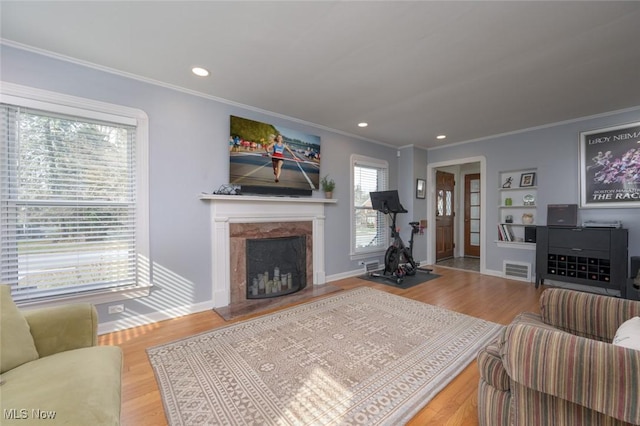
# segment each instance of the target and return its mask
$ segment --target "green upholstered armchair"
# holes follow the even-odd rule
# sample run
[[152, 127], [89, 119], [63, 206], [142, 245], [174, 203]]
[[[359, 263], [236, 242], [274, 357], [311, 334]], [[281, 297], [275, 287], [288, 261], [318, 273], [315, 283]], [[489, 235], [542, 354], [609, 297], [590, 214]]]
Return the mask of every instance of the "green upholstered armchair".
[[540, 300], [541, 314], [523, 313], [504, 329], [500, 337], [477, 355], [480, 378], [478, 398], [479, 424], [485, 426], [514, 425], [640, 425], [640, 351], [611, 344], [621, 323], [640, 315], [640, 302], [569, 290], [553, 288], [544, 291]]
[[11, 299], [10, 286], [0, 284], [0, 358], [2, 383], [0, 389], [1, 424], [20, 424], [117, 425], [120, 421], [122, 354], [120, 348], [113, 346], [97, 346], [97, 312], [91, 304], [79, 304], [27, 311], [20, 311]]

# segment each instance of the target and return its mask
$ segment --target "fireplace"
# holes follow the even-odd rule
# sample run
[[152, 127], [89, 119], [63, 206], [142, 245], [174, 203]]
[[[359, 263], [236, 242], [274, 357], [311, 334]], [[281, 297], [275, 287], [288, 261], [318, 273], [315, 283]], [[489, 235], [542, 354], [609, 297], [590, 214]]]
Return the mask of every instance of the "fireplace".
[[278, 297], [294, 293], [306, 287], [306, 269], [307, 265], [306, 246], [306, 235], [272, 238], [246, 239], [246, 299], [256, 299]]
[[[255, 298], [277, 297], [288, 293], [290, 289], [283, 290], [280, 281], [280, 290], [274, 291], [273, 281], [266, 293], [268, 282], [274, 280], [276, 266], [281, 280], [284, 274], [292, 273], [292, 289], [293, 285], [293, 273], [297, 270], [305, 272], [306, 276], [297, 278], [296, 284], [304, 280], [305, 284], [313, 282], [313, 223], [309, 221], [280, 221], [272, 222], [232, 223], [229, 226], [230, 260], [230, 304], [242, 303], [248, 299]], [[258, 253], [259, 259], [255, 261], [256, 254], [251, 252], [251, 245], [268, 246], [262, 254]], [[290, 264], [288, 259], [283, 259], [280, 255], [283, 250], [288, 251], [286, 258], [302, 255], [294, 266]], [[258, 280], [258, 293], [255, 297], [250, 294], [254, 277]], [[264, 290], [260, 293], [260, 277], [256, 274], [262, 274]], [[305, 247], [292, 246], [294, 240]]]
[[325, 272], [324, 243], [325, 239], [324, 216], [325, 205], [336, 203], [336, 199], [312, 198], [274, 197], [223, 195], [201, 195], [200, 199], [209, 203], [211, 216], [212, 264], [212, 297], [213, 307], [223, 307], [246, 300], [246, 265], [244, 254], [246, 239], [286, 237], [297, 235], [305, 235], [307, 264], [306, 271], [306, 286], [326, 284]]

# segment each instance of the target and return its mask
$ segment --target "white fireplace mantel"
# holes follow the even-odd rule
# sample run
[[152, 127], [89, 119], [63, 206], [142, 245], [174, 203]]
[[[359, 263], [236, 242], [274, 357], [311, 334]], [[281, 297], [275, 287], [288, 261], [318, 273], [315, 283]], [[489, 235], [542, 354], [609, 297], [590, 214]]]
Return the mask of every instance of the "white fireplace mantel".
[[229, 223], [236, 223], [312, 221], [313, 226], [313, 236], [312, 240], [313, 254], [313, 285], [325, 284], [325, 251], [324, 209], [326, 204], [334, 204], [337, 200], [333, 199], [231, 195], [219, 195], [201, 194], [200, 199], [210, 203], [212, 251], [212, 269], [213, 307], [227, 307], [230, 302], [230, 254], [230, 242]]

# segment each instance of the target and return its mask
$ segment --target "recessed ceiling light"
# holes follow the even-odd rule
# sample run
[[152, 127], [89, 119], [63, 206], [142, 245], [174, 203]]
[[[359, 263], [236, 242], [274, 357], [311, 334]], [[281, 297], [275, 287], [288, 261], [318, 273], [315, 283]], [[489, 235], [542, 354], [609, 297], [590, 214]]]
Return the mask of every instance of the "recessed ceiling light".
[[362, 123], [358, 123], [358, 126], [362, 128], [367, 127], [368, 125], [368, 123], [364, 122], [360, 122]]
[[192, 68], [192, 71], [195, 75], [203, 77], [209, 76], [210, 72], [207, 70], [203, 68], [199, 67], [196, 67]]
[[436, 136], [437, 139], [441, 140], [446, 138], [446, 135], [440, 135]]

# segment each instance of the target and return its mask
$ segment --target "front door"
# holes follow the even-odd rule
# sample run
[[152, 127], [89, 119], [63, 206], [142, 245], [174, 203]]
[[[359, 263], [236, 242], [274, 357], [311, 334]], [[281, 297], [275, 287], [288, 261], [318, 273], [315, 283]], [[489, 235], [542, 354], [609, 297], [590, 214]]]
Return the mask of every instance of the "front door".
[[470, 174], [465, 176], [465, 215], [464, 219], [465, 227], [464, 233], [465, 243], [465, 256], [476, 257], [480, 257], [480, 174]]
[[454, 249], [454, 195], [455, 182], [454, 175], [450, 173], [440, 171], [436, 171], [436, 261], [453, 257]]

